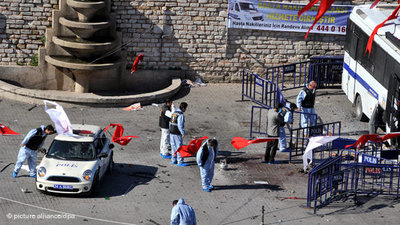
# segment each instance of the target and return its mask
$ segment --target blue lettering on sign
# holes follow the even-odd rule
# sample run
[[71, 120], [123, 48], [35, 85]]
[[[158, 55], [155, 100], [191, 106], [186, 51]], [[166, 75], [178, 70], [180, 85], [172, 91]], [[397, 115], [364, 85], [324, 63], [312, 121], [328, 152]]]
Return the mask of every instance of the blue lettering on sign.
[[366, 155], [362, 155], [362, 163], [377, 164], [378, 162], [378, 158], [373, 156]]
[[57, 162], [56, 167], [65, 167], [76, 168], [79, 167], [75, 164], [63, 163], [58, 163]]
[[392, 172], [392, 167], [383, 167], [382, 170], [383, 172], [390, 173]]

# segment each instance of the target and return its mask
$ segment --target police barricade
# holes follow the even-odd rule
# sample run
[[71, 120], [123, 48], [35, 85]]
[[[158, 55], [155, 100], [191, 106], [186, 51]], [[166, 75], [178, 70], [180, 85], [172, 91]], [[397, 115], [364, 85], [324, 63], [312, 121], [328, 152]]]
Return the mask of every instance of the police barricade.
[[305, 150], [308, 143], [308, 138], [314, 136], [340, 136], [341, 128], [341, 121], [336, 121], [338, 122], [334, 122], [328, 123], [315, 125], [310, 127], [298, 128], [292, 129], [290, 132], [290, 136], [288, 145], [290, 150], [289, 153], [289, 162], [291, 163], [294, 159], [294, 157], [303, 156]]
[[272, 82], [263, 78], [258, 75], [248, 71], [243, 70], [242, 75], [242, 101], [246, 97], [257, 103], [267, 107], [275, 107], [276, 101], [278, 95], [276, 85]]
[[268, 126], [267, 116], [268, 110], [272, 108], [270, 107], [252, 106], [251, 114], [250, 133], [250, 138], [252, 138], [255, 136], [263, 137], [267, 136], [267, 124]]
[[343, 194], [347, 185], [343, 185], [344, 177], [345, 176], [344, 171], [341, 170], [341, 163], [342, 157], [337, 156], [326, 159], [317, 166], [312, 169], [309, 173], [308, 179], [307, 202], [307, 207], [314, 207], [314, 213], [316, 213], [317, 208], [324, 206], [330, 203], [336, 199], [333, 197], [339, 194]]
[[[347, 145], [354, 144], [357, 140], [354, 139], [338, 138], [331, 142], [321, 146], [312, 150], [312, 158], [311, 167], [313, 168], [320, 163], [326, 159], [331, 157], [335, 157], [339, 155], [341, 152]], [[366, 147], [367, 148], [370, 146]]]
[[[267, 134], [267, 116], [268, 110], [272, 108], [273, 107], [263, 106], [252, 106], [250, 124], [250, 138], [254, 138], [254, 135], [260, 136], [264, 136], [264, 138]], [[294, 125], [295, 124], [288, 124], [288, 126], [285, 125], [286, 140], [289, 141], [291, 136]], [[300, 115], [305, 113], [295, 111], [293, 117], [300, 118]], [[299, 118], [299, 123], [294, 127], [299, 127], [300, 125], [300, 120]], [[286, 146], [289, 146], [288, 142]], [[318, 116], [315, 114], [311, 114], [313, 115]], [[315, 130], [314, 133], [316, 133]]]
[[343, 69], [343, 62], [344, 56], [316, 56], [310, 58], [310, 68], [309, 70], [310, 74], [309, 76], [311, 80], [315, 80], [320, 88], [332, 86], [336, 84], [341, 84], [341, 77]]
[[310, 81], [309, 75], [310, 61], [306, 61], [304, 62], [294, 63], [280, 66], [270, 67], [266, 69], [266, 78], [272, 81], [279, 86], [281, 90], [285, 90], [292, 89], [300, 87], [304, 87], [306, 83]]
[[334, 157], [327, 158], [315, 167], [309, 173], [307, 199], [307, 207], [314, 207], [314, 214], [317, 209], [327, 205], [332, 202], [340, 200], [345, 200], [352, 196], [357, 203], [357, 196], [362, 195], [389, 195], [398, 198], [400, 182], [399, 177], [399, 164], [393, 160], [389, 160], [374, 156], [369, 155], [359, 151], [347, 150], [342, 150], [340, 154]]
[[341, 84], [341, 76], [343, 68], [343, 56], [318, 56], [316, 57], [311, 57], [309, 61], [295, 63], [272, 67], [266, 68], [266, 74], [265, 78], [274, 82], [281, 90], [285, 90], [292, 89], [305, 86], [305, 84], [312, 80], [316, 80], [318, 87], [328, 87], [337, 84]]

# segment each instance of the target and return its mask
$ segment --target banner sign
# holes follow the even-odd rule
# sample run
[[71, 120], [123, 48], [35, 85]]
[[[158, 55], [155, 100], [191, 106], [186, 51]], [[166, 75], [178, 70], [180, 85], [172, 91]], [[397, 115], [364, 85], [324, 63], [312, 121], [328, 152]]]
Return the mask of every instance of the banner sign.
[[[306, 4], [298, 4], [274, 2], [269, 2], [254, 0], [229, 0], [228, 11], [228, 15], [227, 28], [255, 29], [264, 30], [283, 31], [302, 32], [306, 33], [313, 23], [318, 11], [318, 5], [313, 6], [310, 10], [304, 13], [299, 17], [297, 14]], [[354, 6], [346, 5], [332, 5], [331, 7], [317, 23], [310, 32], [313, 33], [336, 34], [345, 35], [346, 31], [347, 20]]]

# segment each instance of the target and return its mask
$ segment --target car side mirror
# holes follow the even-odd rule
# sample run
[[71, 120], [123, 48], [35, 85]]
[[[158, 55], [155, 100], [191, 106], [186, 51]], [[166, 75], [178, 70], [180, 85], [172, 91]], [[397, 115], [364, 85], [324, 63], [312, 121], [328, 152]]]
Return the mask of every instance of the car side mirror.
[[97, 156], [100, 158], [104, 158], [108, 157], [108, 154], [106, 153], [101, 153]]
[[110, 143], [112, 144], [109, 144], [109, 149], [113, 149], [115, 147], [114, 144]]

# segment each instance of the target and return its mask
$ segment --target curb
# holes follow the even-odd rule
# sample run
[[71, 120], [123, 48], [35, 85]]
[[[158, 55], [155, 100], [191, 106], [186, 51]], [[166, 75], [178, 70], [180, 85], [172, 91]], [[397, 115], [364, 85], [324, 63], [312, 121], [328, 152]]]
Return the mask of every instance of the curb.
[[153, 92], [129, 95], [106, 96], [90, 93], [79, 93], [54, 90], [43, 90], [31, 89], [20, 87], [1, 81], [0, 82], [0, 96], [18, 101], [43, 104], [42, 100], [50, 100], [54, 101], [80, 105], [97, 106], [127, 106], [131, 104], [139, 102], [143, 105], [150, 104], [159, 100], [171, 97], [179, 91], [181, 87], [181, 79], [172, 79], [171, 85], [163, 89]]

